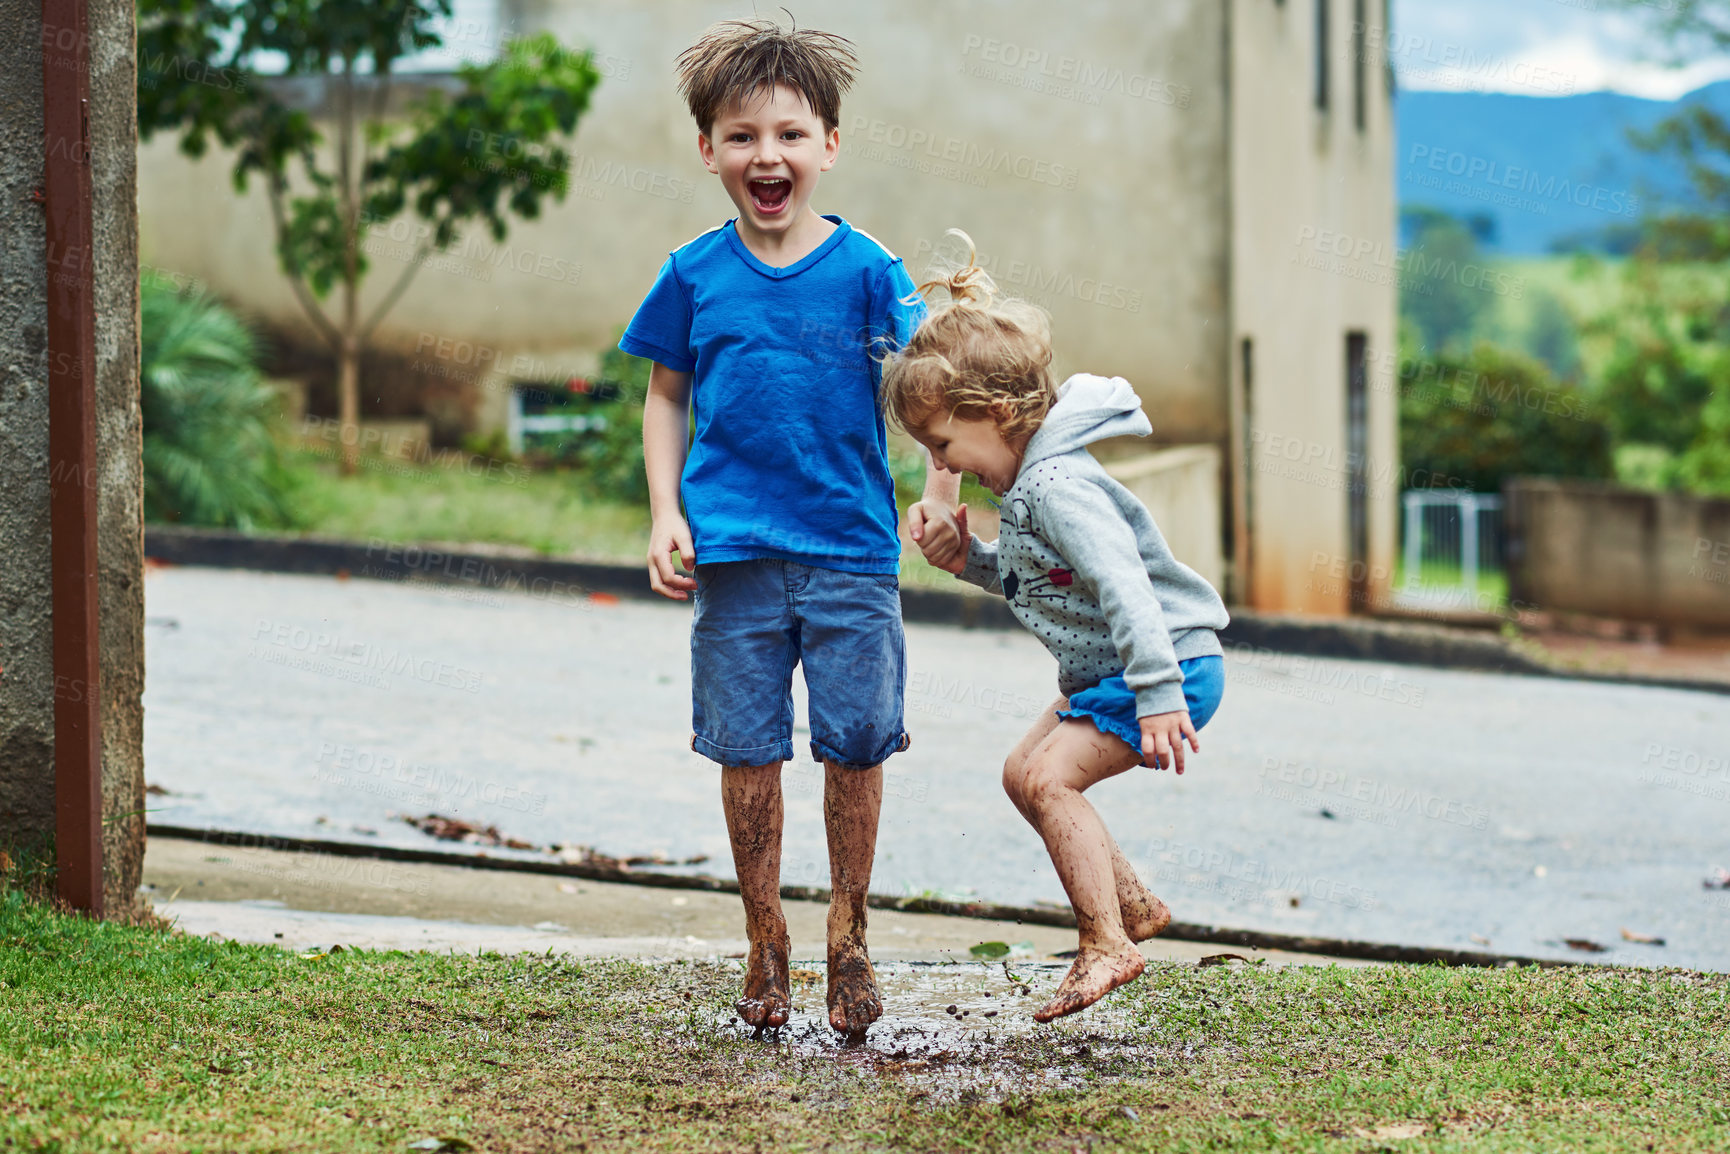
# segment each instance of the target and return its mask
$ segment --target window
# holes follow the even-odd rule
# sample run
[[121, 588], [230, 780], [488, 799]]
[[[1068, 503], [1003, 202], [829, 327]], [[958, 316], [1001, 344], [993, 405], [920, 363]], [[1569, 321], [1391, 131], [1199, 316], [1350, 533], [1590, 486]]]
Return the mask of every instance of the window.
[[1366, 0], [1354, 0], [1354, 19], [1352, 31], [1352, 41], [1354, 116], [1355, 126], [1360, 133], [1366, 129], [1367, 117], [1367, 104], [1366, 81], [1367, 56]]
[[1330, 32], [1329, 11], [1331, 0], [1315, 0], [1315, 42], [1314, 51], [1315, 91], [1314, 96], [1316, 109], [1327, 112], [1330, 102], [1329, 50]]
[[1346, 333], [1347, 513], [1349, 568], [1349, 612], [1368, 612], [1372, 592], [1369, 581], [1369, 454], [1367, 356], [1367, 334], [1357, 331]]

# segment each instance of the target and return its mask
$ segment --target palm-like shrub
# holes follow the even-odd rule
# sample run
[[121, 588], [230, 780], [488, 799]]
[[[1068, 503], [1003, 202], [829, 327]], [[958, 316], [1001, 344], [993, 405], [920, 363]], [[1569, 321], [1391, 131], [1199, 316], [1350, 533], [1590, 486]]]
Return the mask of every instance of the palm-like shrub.
[[167, 285], [147, 280], [141, 287], [141, 380], [145, 516], [150, 520], [250, 529], [285, 524], [284, 473], [270, 427], [277, 408], [276, 395], [259, 379], [256, 338], [236, 316], [203, 291], [180, 292]]

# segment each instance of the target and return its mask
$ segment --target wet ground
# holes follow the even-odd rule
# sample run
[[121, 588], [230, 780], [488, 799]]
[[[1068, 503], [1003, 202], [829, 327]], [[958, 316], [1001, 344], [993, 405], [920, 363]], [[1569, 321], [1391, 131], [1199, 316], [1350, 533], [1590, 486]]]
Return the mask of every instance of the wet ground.
[[[186, 932], [301, 949], [351, 948], [480, 951], [674, 959], [726, 959], [745, 954], [743, 907], [735, 894], [604, 883], [530, 874], [208, 844], [193, 840], [154, 837], [147, 848], [143, 882], [156, 910]], [[976, 965], [970, 948], [986, 941], [1009, 946], [1011, 966], [1037, 965], [1076, 944], [1070, 929], [875, 909], [870, 914], [870, 947], [877, 961]], [[795, 960], [824, 958], [826, 904], [788, 901], [785, 906]], [[1142, 946], [1147, 959], [1195, 963], [1223, 947], [1156, 938]], [[1269, 966], [1336, 963], [1337, 959], [1282, 951], [1241, 949], [1232, 951]], [[801, 960], [796, 964], [806, 974], [823, 969], [820, 962]]]
[[[1614, 962], [1723, 968], [1730, 957], [1730, 890], [1705, 887], [1730, 860], [1730, 696], [1237, 652], [1229, 656], [1227, 697], [1184, 778], [1144, 770], [1104, 784], [1092, 795], [1133, 862], [1183, 921], [1348, 938]], [[714, 767], [689, 751], [686, 608], [214, 570], [162, 569], [147, 577], [146, 760], [153, 822], [421, 846], [436, 844], [392, 815], [451, 813], [538, 845], [580, 844], [614, 855], [708, 856], [694, 871], [731, 874]], [[1040, 845], [999, 791], [1001, 758], [1054, 693], [1052, 659], [1026, 634], [909, 627], [908, 751], [890, 761], [873, 889], [1032, 904], [1064, 899]], [[804, 759], [787, 767], [786, 882], [826, 885], [820, 767]]]

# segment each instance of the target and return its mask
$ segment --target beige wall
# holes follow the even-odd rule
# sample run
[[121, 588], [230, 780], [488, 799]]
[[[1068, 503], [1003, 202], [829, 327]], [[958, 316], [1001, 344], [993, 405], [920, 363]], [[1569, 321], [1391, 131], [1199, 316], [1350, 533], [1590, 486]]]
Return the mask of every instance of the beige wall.
[[1730, 628], [1730, 500], [1638, 491], [1600, 483], [1519, 477], [1506, 485], [1505, 509], [1511, 601], [1537, 608], [1675, 625]]
[[1221, 518], [1220, 487], [1221, 453], [1213, 445], [1194, 445], [1121, 458], [1110, 463], [1106, 470], [1148, 508], [1174, 556], [1194, 570], [1218, 590], [1224, 590], [1220, 527]]
[[[1144, 397], [1158, 444], [1252, 445], [1254, 587], [1232, 593], [1262, 609], [1345, 612], [1346, 586], [1325, 561], [1346, 554], [1344, 332], [1367, 331], [1373, 364], [1393, 363], [1396, 298], [1386, 270], [1394, 240], [1391, 104], [1379, 69], [1370, 68], [1369, 131], [1351, 125], [1351, 0], [1334, 0], [1335, 112], [1323, 117], [1310, 107], [1312, 0], [1186, 0], [1143, 6], [1120, 0], [1054, 5], [1025, 0], [936, 4], [889, 0], [866, 11], [838, 0], [813, 0], [796, 11], [800, 22], [854, 37], [864, 61], [860, 81], [843, 106], [842, 155], [813, 204], [846, 217], [906, 257], [915, 276], [953, 249], [944, 229], [965, 227], [1002, 284], [1052, 310], [1059, 371], [1124, 375]], [[515, 225], [504, 252], [477, 238], [423, 271], [380, 334], [423, 373], [468, 376], [481, 364], [505, 365], [516, 378], [551, 379], [588, 371], [639, 302], [668, 250], [733, 215], [730, 203], [696, 158], [696, 131], [673, 89], [672, 59], [712, 20], [749, 14], [749, 7], [698, 0], [508, 0], [502, 22], [516, 33], [545, 30], [594, 50], [605, 78], [574, 142], [573, 193], [538, 222]], [[262, 197], [233, 198], [221, 157], [189, 163], [161, 139], [144, 149], [140, 197], [145, 261], [200, 278], [278, 324], [296, 326], [298, 313], [276, 270]], [[1392, 369], [1372, 375], [1372, 555], [1377, 573], [1392, 572], [1397, 481]], [[1232, 437], [1230, 407], [1244, 334], [1256, 340], [1254, 410]], [[384, 294], [410, 236], [376, 238], [370, 300]], [[1374, 248], [1334, 270], [1295, 262], [1343, 234]], [[510, 154], [507, 143], [480, 141], [476, 162]], [[489, 421], [503, 423], [502, 389], [487, 390]], [[1277, 454], [1294, 439], [1302, 446], [1296, 468]]]
[[[859, 42], [861, 79], [843, 106], [843, 156], [812, 202], [820, 210], [841, 214], [905, 257], [916, 274], [928, 265], [949, 226], [968, 229], [1005, 286], [1052, 309], [1061, 370], [1124, 375], [1143, 392], [1161, 442], [1215, 439], [1224, 433], [1220, 332], [1225, 322], [1224, 96], [1219, 79], [1223, 13], [1213, 0], [1163, 4], [1134, 14], [1124, 3], [932, 4], [897, 0], [871, 9], [827, 0], [798, 6], [800, 23], [840, 31]], [[461, 369], [459, 339], [534, 358], [547, 368], [587, 368], [631, 314], [669, 250], [733, 215], [732, 205], [696, 157], [696, 131], [673, 89], [672, 60], [710, 21], [750, 14], [750, 6], [700, 1], [627, 4], [602, 0], [522, 2], [506, 19], [519, 32], [550, 29], [565, 42], [591, 46], [606, 76], [574, 142], [576, 186], [541, 221], [514, 226], [508, 244], [530, 273], [497, 266], [495, 246], [476, 237], [439, 267], [427, 267], [396, 309], [381, 338], [436, 364]], [[190, 163], [159, 137], [141, 155], [144, 260], [202, 279], [280, 324], [298, 325], [298, 311], [277, 275], [263, 197], [233, 198], [222, 155]], [[375, 273], [367, 297], [381, 296], [397, 268], [388, 236], [375, 243]], [[477, 161], [509, 149], [500, 142], [480, 142]], [[1031, 90], [1035, 82], [1066, 85], [1059, 94]]]
[[[1252, 556], [1246, 601], [1261, 610], [1337, 614], [1348, 612], [1346, 332], [1355, 329], [1367, 333], [1370, 359], [1369, 434], [1371, 597], [1385, 601], [1397, 544], [1397, 398], [1393, 390], [1396, 323], [1392, 100], [1380, 67], [1365, 65], [1367, 126], [1361, 133], [1353, 122], [1352, 0], [1331, 2], [1331, 111], [1322, 113], [1313, 106], [1314, 0], [1232, 0], [1232, 387], [1242, 389], [1241, 340], [1253, 339], [1253, 385], [1237, 439], [1248, 451], [1237, 475], [1247, 478]], [[1382, 0], [1367, 0], [1368, 25], [1380, 27]]]

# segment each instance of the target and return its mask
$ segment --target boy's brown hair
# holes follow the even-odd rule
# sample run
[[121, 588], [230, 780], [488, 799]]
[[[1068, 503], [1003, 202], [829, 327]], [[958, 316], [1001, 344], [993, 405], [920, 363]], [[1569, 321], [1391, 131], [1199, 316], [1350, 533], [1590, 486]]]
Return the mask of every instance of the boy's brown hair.
[[838, 127], [841, 97], [853, 83], [859, 61], [851, 42], [836, 34], [796, 28], [785, 30], [772, 20], [737, 20], [716, 23], [676, 59], [680, 93], [703, 135], [708, 136], [718, 115], [733, 101], [743, 102], [761, 91], [766, 97], [776, 84], [797, 90], [831, 133]]
[[968, 264], [919, 285], [919, 295], [942, 288], [950, 299], [935, 303], [904, 346], [890, 355], [883, 364], [882, 403], [890, 424], [902, 429], [922, 427], [947, 412], [963, 419], [994, 419], [1006, 441], [1023, 444], [1042, 423], [1056, 395], [1050, 372], [1052, 354], [1049, 314], [1027, 301], [1000, 297], [990, 276], [978, 265], [973, 240], [957, 228], [947, 232], [960, 238], [970, 249]]

